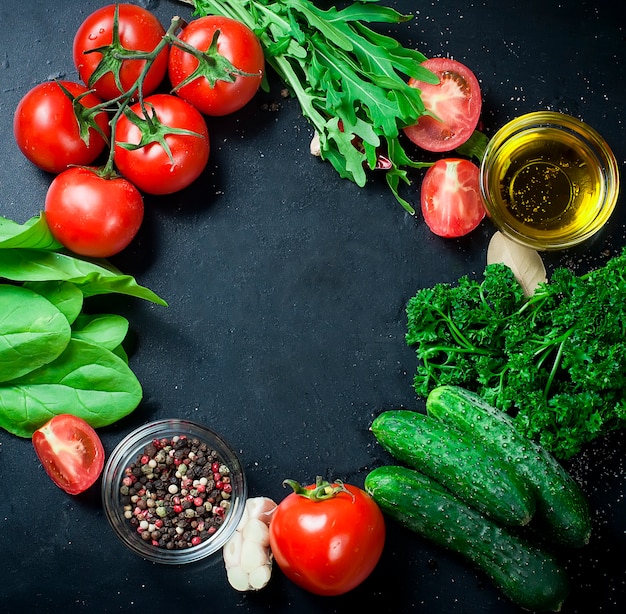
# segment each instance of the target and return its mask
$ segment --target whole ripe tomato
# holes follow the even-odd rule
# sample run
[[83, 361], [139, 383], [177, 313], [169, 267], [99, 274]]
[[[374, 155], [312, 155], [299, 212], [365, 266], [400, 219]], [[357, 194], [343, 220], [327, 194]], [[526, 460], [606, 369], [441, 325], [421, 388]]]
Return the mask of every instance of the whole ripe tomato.
[[[78, 28], [73, 41], [73, 60], [82, 81], [95, 89], [98, 95], [105, 100], [112, 100], [128, 90], [134, 85], [145, 65], [145, 60], [129, 59], [119, 60], [110, 55], [107, 60], [107, 70], [104, 74], [96, 73], [97, 78], [94, 83], [89, 83], [104, 57], [101, 51], [87, 52], [94, 49], [111, 46], [113, 52], [136, 51], [152, 52], [161, 41], [166, 32], [156, 16], [146, 9], [132, 4], [119, 4], [119, 42], [113, 38], [115, 4], [102, 7], [90, 14]], [[168, 50], [165, 46], [151, 66], [143, 81], [143, 95], [149, 95], [161, 84], [167, 71]], [[119, 79], [123, 91], [117, 86], [114, 74], [116, 70], [119, 74]]]
[[480, 195], [479, 180], [480, 169], [467, 159], [447, 158], [438, 160], [426, 173], [421, 186], [421, 209], [424, 220], [433, 233], [443, 237], [459, 237], [469, 233], [477, 227], [486, 215], [486, 211]]
[[176, 96], [165, 94], [156, 94], [146, 98], [144, 104], [147, 111], [147, 118], [138, 102], [130, 108], [132, 121], [127, 114], [119, 118], [116, 130], [116, 142], [114, 146], [114, 161], [120, 173], [147, 194], [169, 194], [187, 187], [200, 175], [206, 166], [210, 152], [209, 133], [204, 118], [193, 106]]
[[[244, 24], [231, 18], [220, 16], [207, 16], [195, 20], [188, 24], [179, 35], [180, 39], [206, 55], [210, 60], [201, 62], [193, 55], [174, 45], [170, 51], [168, 67], [169, 78], [178, 95], [189, 102], [205, 115], [222, 116], [239, 110], [250, 101], [258, 90], [262, 80], [265, 66], [263, 50], [257, 36]], [[216, 49], [210, 47], [216, 32], [219, 32]], [[187, 83], [182, 83], [190, 76], [196, 74], [199, 69], [199, 75]]]
[[426, 109], [433, 115], [423, 115], [416, 124], [405, 128], [404, 132], [411, 141], [423, 149], [434, 152], [451, 151], [467, 141], [477, 126], [482, 106], [482, 96], [478, 80], [472, 71], [460, 62], [449, 58], [429, 58], [422, 65], [439, 77], [439, 84], [431, 84], [411, 79], [408, 84], [419, 89]]
[[139, 191], [126, 179], [119, 177], [108, 179], [99, 175], [97, 171], [83, 167], [73, 167], [56, 176], [48, 190], [45, 201], [45, 216], [49, 227], [54, 237], [68, 249], [79, 255], [102, 258], [109, 257], [119, 252], [129, 244], [137, 233], [142, 223], [144, 211], [143, 199]]
[[105, 454], [101, 440], [93, 428], [85, 420], [69, 414], [61, 414], [55, 416], [44, 425], [34, 432], [32, 440], [36, 453], [45, 471], [57, 486], [70, 494], [75, 495], [85, 491], [96, 482], [100, 475], [104, 466]]
[[[84, 85], [68, 81], [50, 82], [37, 85], [24, 95], [18, 104], [14, 116], [13, 129], [16, 142], [23, 154], [34, 164], [45, 171], [53, 173], [59, 173], [72, 165], [87, 165], [92, 163], [103, 151], [110, 133], [109, 118], [104, 110], [94, 113], [93, 120], [100, 130], [102, 135], [93, 127], [88, 127], [84, 121], [89, 113], [81, 110], [95, 107], [102, 102], [95, 94], [89, 92]], [[62, 89], [63, 87], [82, 105], [78, 110], [82, 120], [75, 114], [73, 102]], [[82, 138], [79, 120], [83, 122], [86, 139]]]
[[369, 495], [360, 488], [351, 485], [329, 484], [318, 479], [317, 483], [303, 488], [293, 481], [287, 481], [295, 490], [277, 506], [270, 523], [270, 547], [276, 562], [285, 575], [299, 586], [315, 594], [328, 596], [346, 593], [364, 581], [377, 565], [383, 550], [386, 532], [384, 520], [381, 510]]

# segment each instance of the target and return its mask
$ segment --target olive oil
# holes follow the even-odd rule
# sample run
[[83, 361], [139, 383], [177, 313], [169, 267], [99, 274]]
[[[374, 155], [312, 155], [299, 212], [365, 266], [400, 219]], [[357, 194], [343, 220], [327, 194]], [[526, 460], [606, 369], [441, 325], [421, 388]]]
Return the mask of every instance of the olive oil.
[[569, 133], [564, 131], [544, 129], [539, 136], [535, 130], [522, 132], [508, 142], [501, 150], [492, 168], [492, 181], [497, 182], [491, 196], [500, 201], [502, 215], [510, 228], [529, 234], [551, 238], [578, 233], [594, 221], [597, 215], [597, 208], [602, 204], [604, 185], [600, 167], [592, 152], [588, 151], [581, 142]]
[[524, 245], [541, 250], [563, 249], [578, 244], [595, 234], [607, 221], [615, 207], [619, 191], [619, 172], [616, 158], [606, 142], [592, 127], [573, 117], [552, 111], [539, 111], [520, 116], [500, 128], [488, 143], [481, 165], [480, 190], [487, 212], [498, 229], [510, 238]]

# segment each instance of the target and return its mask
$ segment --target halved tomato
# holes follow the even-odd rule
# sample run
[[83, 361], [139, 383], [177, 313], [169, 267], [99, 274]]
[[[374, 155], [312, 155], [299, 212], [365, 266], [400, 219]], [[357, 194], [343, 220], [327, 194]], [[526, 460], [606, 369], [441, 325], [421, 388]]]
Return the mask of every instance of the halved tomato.
[[420, 90], [422, 99], [429, 114], [420, 117], [418, 123], [404, 128], [404, 133], [415, 144], [423, 149], [433, 152], [441, 152], [450, 151], [460, 146], [471, 136], [477, 125], [482, 107], [482, 96], [478, 80], [472, 71], [460, 62], [449, 58], [429, 58], [422, 65], [439, 77], [439, 84], [431, 84], [411, 79], [408, 84]]
[[105, 455], [102, 443], [96, 432], [87, 422], [80, 418], [69, 414], [60, 414], [55, 416], [40, 428], [34, 432], [32, 439], [36, 453], [47, 473], [56, 485], [68, 493], [74, 495], [83, 492], [95, 483], [102, 471], [104, 465]]
[[425, 222], [433, 233], [443, 237], [459, 237], [469, 233], [477, 227], [487, 214], [480, 195], [479, 182], [479, 168], [467, 159], [447, 158], [438, 160], [426, 173], [421, 186], [421, 210]]

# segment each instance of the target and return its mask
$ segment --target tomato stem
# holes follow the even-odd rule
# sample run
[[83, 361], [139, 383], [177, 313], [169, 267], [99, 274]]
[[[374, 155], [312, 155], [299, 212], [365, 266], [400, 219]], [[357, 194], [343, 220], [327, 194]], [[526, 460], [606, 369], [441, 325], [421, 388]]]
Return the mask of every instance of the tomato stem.
[[322, 501], [331, 499], [343, 492], [353, 496], [341, 481], [337, 480], [332, 483], [324, 480], [321, 476], [317, 476], [314, 487], [305, 487], [295, 480], [287, 479], [283, 480], [283, 486], [289, 486], [293, 489], [294, 493], [314, 501]]

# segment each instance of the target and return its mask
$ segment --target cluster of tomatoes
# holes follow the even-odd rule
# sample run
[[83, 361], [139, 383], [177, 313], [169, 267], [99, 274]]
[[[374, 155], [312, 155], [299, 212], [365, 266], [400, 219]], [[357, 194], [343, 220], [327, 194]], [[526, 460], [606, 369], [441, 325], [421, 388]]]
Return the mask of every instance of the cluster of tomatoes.
[[[219, 16], [201, 17], [187, 24], [176, 17], [167, 31], [153, 13], [134, 4], [112, 4], [92, 12], [79, 27], [73, 40], [73, 59], [81, 82], [51, 81], [37, 85], [21, 99], [14, 116], [14, 135], [19, 148], [32, 163], [55, 176], [45, 198], [45, 217], [55, 238], [74, 253], [90, 257], [109, 257], [121, 251], [133, 240], [143, 221], [144, 209], [143, 194], [169, 194], [187, 187], [202, 173], [209, 159], [210, 143], [205, 116], [220, 116], [235, 112], [249, 102], [260, 86], [265, 68], [263, 50], [255, 34], [241, 22]], [[169, 85], [169, 93], [158, 93]], [[100, 166], [93, 164], [106, 157]]]

